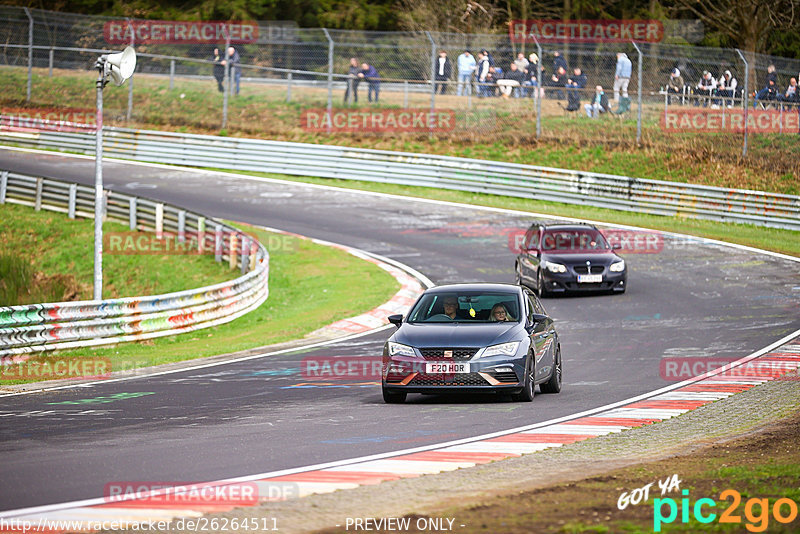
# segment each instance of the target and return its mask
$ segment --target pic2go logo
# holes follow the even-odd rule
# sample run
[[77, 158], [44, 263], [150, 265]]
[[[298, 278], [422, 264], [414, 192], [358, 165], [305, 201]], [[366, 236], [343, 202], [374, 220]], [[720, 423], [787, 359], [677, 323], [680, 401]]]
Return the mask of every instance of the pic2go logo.
[[[770, 513], [777, 522], [785, 524], [793, 522], [798, 516], [798, 504], [788, 498], [781, 498], [775, 501], [770, 510], [768, 498], [754, 498], [747, 499], [744, 508], [744, 514], [747, 521], [744, 525], [749, 532], [764, 532], [769, 526]], [[711, 523], [717, 518], [717, 514], [708, 509], [717, 507], [718, 502], [710, 498], [700, 498], [692, 506], [688, 497], [690, 491], [685, 488], [682, 492], [684, 497], [680, 501], [681, 523], [685, 524], [689, 523], [691, 513], [698, 522], [705, 524]], [[678, 518], [679, 506], [674, 498], [654, 498], [653, 532], [661, 532], [662, 524], [671, 524]], [[723, 501], [732, 500], [728, 506], [719, 517], [719, 523], [727, 523], [742, 524], [742, 517], [736, 513], [742, 500], [741, 495], [738, 491], [731, 489], [721, 491], [719, 499]]]

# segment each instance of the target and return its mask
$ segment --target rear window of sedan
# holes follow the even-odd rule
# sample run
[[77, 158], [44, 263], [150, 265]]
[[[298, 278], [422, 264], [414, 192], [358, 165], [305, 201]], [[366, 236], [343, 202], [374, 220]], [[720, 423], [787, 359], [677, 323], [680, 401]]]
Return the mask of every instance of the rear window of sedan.
[[514, 322], [519, 322], [521, 318], [520, 305], [518, 295], [512, 293], [494, 292], [448, 292], [446, 293], [429, 293], [424, 295], [410, 312], [408, 322], [413, 323], [447, 323], [451, 322], [470, 323], [490, 323], [502, 321], [503, 313], [505, 314], [505, 321]]

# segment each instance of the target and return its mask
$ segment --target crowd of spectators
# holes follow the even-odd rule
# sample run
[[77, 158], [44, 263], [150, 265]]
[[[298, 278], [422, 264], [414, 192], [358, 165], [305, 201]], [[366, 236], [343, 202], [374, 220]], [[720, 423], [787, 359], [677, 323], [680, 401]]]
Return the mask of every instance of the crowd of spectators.
[[[675, 68], [671, 73], [665, 89], [670, 104], [679, 97], [683, 96], [682, 102], [689, 102], [696, 106], [709, 107], [716, 109], [723, 107], [731, 108], [742, 101], [744, 90], [730, 70], [722, 70], [718, 78], [710, 71], [704, 70], [696, 84], [690, 85], [685, 82], [679, 69]], [[775, 66], [770, 63], [762, 84], [749, 94], [753, 99], [753, 108], [773, 106], [796, 107], [800, 105], [800, 94], [796, 91], [797, 78], [791, 76], [785, 90], [781, 90]]]
[[[457, 56], [454, 66], [449, 58], [447, 51], [441, 50], [434, 64], [434, 91], [438, 94], [448, 94], [450, 85], [455, 85], [455, 95], [468, 96], [475, 94], [478, 98], [499, 97], [506, 99], [515, 98], [549, 98], [567, 101], [566, 111], [580, 110], [582, 94], [592, 101], [588, 106], [594, 110], [588, 116], [595, 116], [599, 113], [610, 111], [607, 98], [601, 86], [599, 92], [589, 94], [587, 77], [579, 66], [570, 71], [567, 61], [559, 51], [554, 52], [551, 68], [540, 65], [540, 57], [535, 53], [531, 53], [526, 57], [523, 52], [518, 52], [515, 59], [500, 66], [487, 49], [483, 49], [474, 56], [470, 50], [464, 50]], [[349, 102], [350, 97], [357, 102], [357, 89], [359, 80], [364, 78], [378, 80], [377, 72], [373, 66], [359, 65], [356, 59], [352, 57], [345, 100]], [[614, 78], [614, 100], [619, 101], [620, 91], [623, 99], [628, 99], [628, 85], [631, 75], [631, 62], [625, 53], [619, 53]], [[453, 73], [457, 79], [453, 84]]]
[[[588, 80], [581, 67], [574, 67], [571, 71], [566, 59], [559, 51], [554, 51], [552, 64], [547, 67], [540, 65], [540, 58], [536, 53], [532, 53], [526, 58], [524, 53], [519, 52], [514, 60], [509, 63], [506, 69], [496, 63], [489, 52], [483, 48], [477, 55], [476, 61], [468, 50], [458, 57], [458, 96], [471, 94], [473, 79], [477, 86], [477, 97], [482, 98], [497, 96], [504, 98], [549, 98], [567, 101], [565, 110], [571, 112], [580, 110], [582, 95], [591, 102], [583, 107], [589, 117], [595, 117], [599, 114], [611, 111], [606, 94], [601, 85], [597, 85], [594, 94], [587, 88]], [[628, 86], [631, 75], [631, 62], [625, 53], [618, 53], [614, 78], [614, 100], [619, 104], [621, 92], [623, 101], [628, 98]]]
[[[582, 107], [590, 118], [611, 111], [608, 98], [601, 84], [596, 85], [594, 93], [588, 88], [589, 82], [581, 67], [574, 66], [571, 71], [565, 57], [558, 51], [553, 51], [552, 64], [545, 67], [536, 53], [525, 54], [521, 51], [508, 63], [498, 64], [488, 50], [483, 49], [474, 56], [470, 50], [463, 50], [453, 63], [444, 49], [439, 52], [434, 65], [434, 92], [444, 95], [453, 92], [452, 84], [458, 97], [476, 94], [478, 98], [498, 97], [506, 99], [517, 98], [550, 98], [566, 102], [565, 111], [572, 112], [580, 110], [582, 97], [590, 102]], [[681, 72], [681, 67], [696, 72], [690, 64], [672, 68], [661, 91], [671, 106], [676, 101], [710, 108], [731, 107], [742, 101], [743, 93], [741, 85], [729, 69], [721, 70], [718, 79], [710, 70], [703, 71], [696, 83], [689, 82]], [[775, 65], [769, 65], [762, 85], [751, 93], [754, 107], [780, 103], [800, 107], [800, 92], [797, 88], [797, 78], [792, 77], [785, 89], [781, 91]], [[379, 98], [380, 76], [375, 66], [351, 58], [345, 95], [345, 102], [358, 102], [358, 85], [363, 80], [369, 84], [368, 100], [377, 102]], [[628, 88], [632, 73], [632, 62], [625, 52], [618, 52], [616, 56], [616, 63], [613, 75], [613, 101], [617, 107], [615, 113], [621, 114], [631, 109]]]

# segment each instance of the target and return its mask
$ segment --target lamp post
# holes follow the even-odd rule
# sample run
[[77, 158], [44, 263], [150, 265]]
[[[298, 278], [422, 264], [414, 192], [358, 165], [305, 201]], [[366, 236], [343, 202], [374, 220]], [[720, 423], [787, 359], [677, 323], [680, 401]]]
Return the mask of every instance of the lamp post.
[[96, 84], [96, 148], [95, 181], [94, 230], [94, 259], [93, 300], [102, 300], [102, 252], [103, 192], [102, 162], [103, 98], [103, 89], [110, 79], [118, 86], [122, 85], [132, 75], [136, 65], [136, 56], [133, 47], [127, 47], [122, 53], [106, 54], [99, 57], [95, 65], [99, 72]]

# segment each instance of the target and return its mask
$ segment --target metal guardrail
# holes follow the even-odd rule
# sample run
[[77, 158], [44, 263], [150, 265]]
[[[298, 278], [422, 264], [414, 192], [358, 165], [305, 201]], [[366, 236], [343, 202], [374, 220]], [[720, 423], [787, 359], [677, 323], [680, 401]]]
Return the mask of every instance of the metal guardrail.
[[[157, 238], [167, 235], [185, 246], [197, 247], [197, 252], [213, 252], [217, 261], [227, 261], [232, 268], [239, 268], [243, 276], [216, 285], [161, 295], [113, 299], [0, 307], [0, 362], [7, 365], [24, 354], [59, 349], [91, 346], [147, 339], [187, 332], [228, 322], [258, 307], [268, 296], [269, 254], [265, 247], [254, 238], [226, 224], [180, 208], [112, 191], [105, 191], [105, 218], [128, 224], [130, 230], [154, 231]], [[94, 189], [86, 186], [8, 172], [0, 170], [0, 203], [14, 203], [67, 214], [72, 218], [77, 216], [94, 217]]]
[[[608, 208], [642, 213], [706, 219], [796, 230], [800, 230], [800, 196], [661, 181], [519, 164], [465, 158], [320, 145], [105, 127], [104, 152], [107, 156], [161, 163], [243, 170], [433, 187]], [[33, 120], [29, 123], [33, 128], [8, 128], [0, 116], [0, 143], [93, 154], [95, 150], [93, 132], [47, 130], [44, 123]]]

